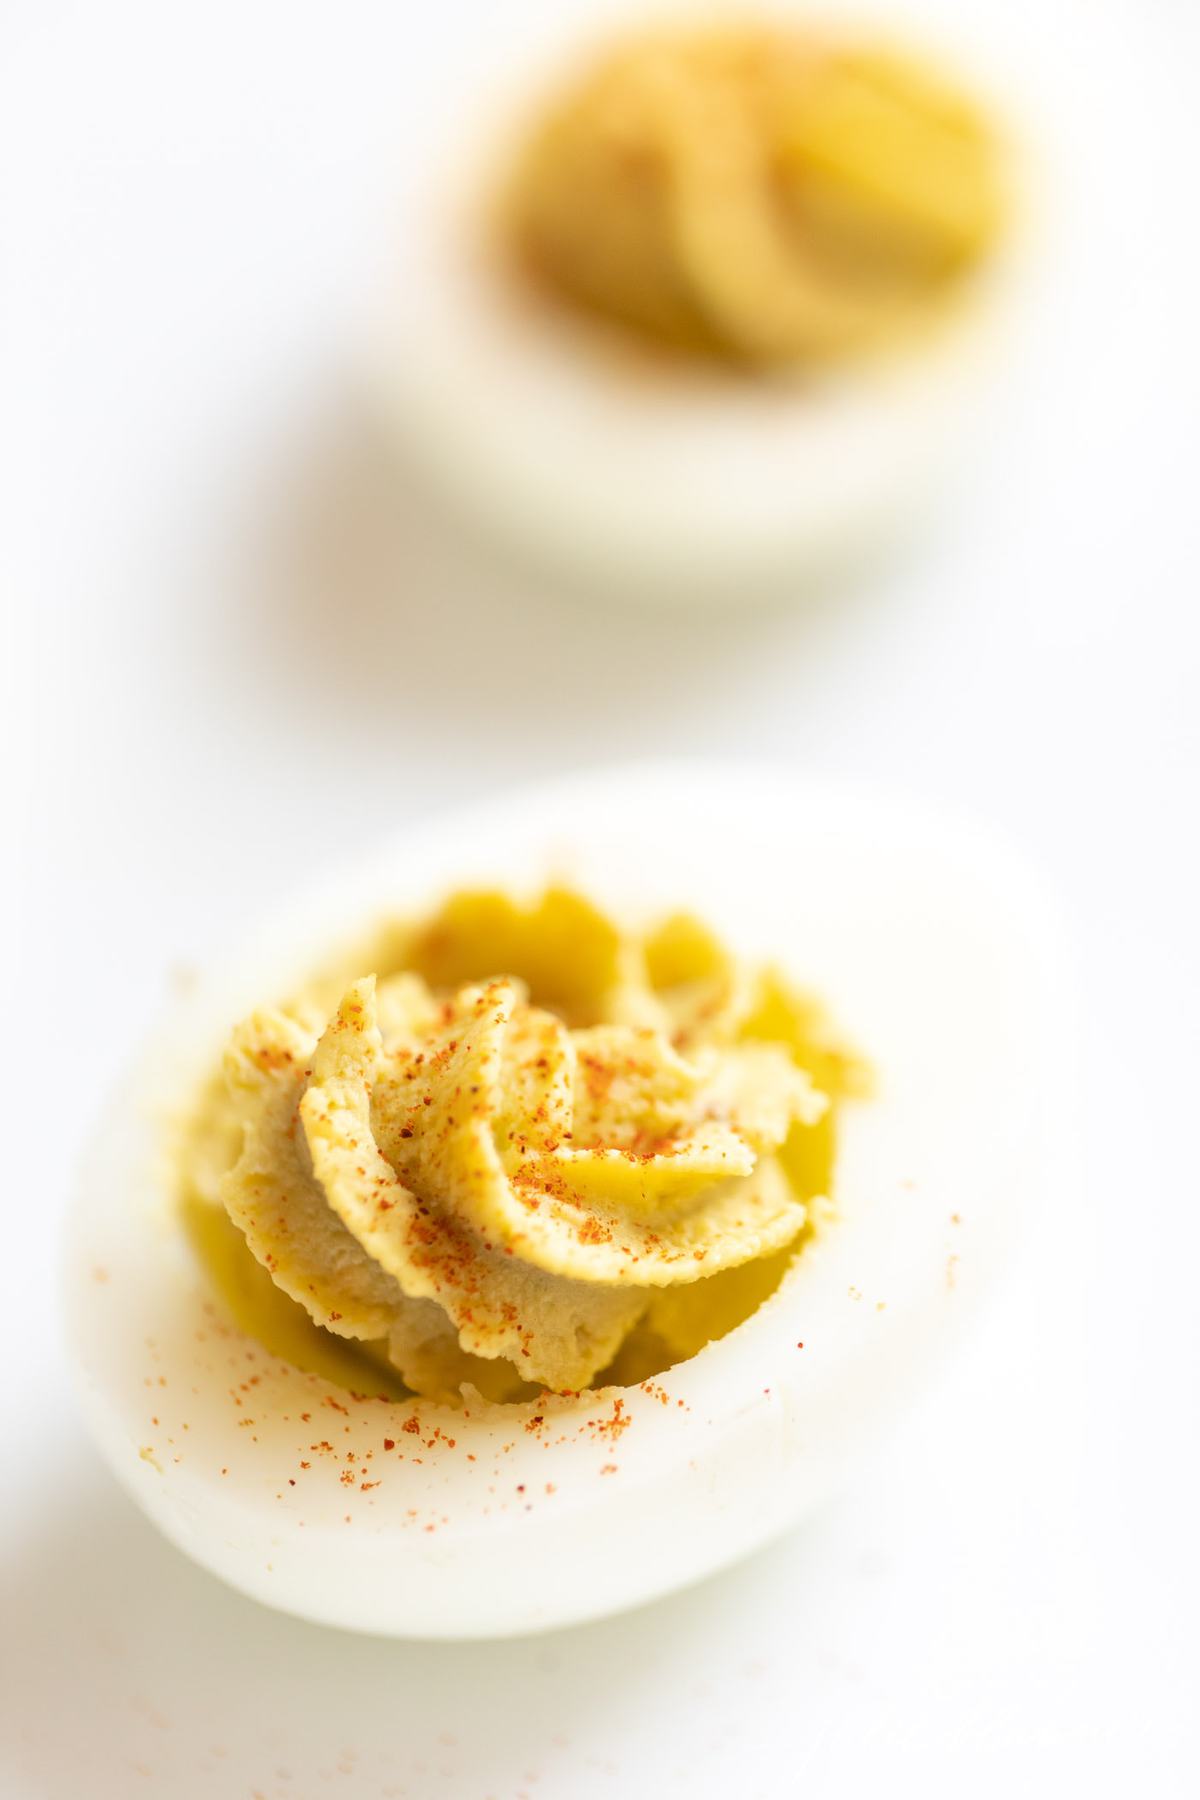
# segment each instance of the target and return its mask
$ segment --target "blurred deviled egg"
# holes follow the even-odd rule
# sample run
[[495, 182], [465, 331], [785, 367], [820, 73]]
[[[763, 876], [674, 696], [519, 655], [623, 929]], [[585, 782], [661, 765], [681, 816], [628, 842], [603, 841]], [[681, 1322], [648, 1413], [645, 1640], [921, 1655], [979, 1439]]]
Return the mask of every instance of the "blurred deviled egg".
[[1051, 933], [1036, 889], [1003, 851], [891, 801], [753, 771], [628, 770], [557, 784], [404, 835], [182, 999], [104, 1112], [69, 1225], [67, 1311], [91, 1429], [116, 1475], [171, 1540], [233, 1585], [290, 1613], [355, 1629], [419, 1637], [497, 1636], [582, 1620], [638, 1603], [718, 1568], [772, 1537], [820, 1501], [990, 1285], [1030, 1203], [1052, 1190], [1064, 1061]]
[[1008, 156], [992, 113], [937, 64], [867, 32], [792, 17], [676, 20], [563, 55], [504, 101], [473, 91], [446, 107], [442, 131], [414, 152], [399, 228], [399, 264], [369, 338], [368, 383], [411, 459], [504, 540], [561, 573], [662, 598], [741, 598], [868, 552], [922, 497], [957, 447], [988, 375], [1007, 268]]

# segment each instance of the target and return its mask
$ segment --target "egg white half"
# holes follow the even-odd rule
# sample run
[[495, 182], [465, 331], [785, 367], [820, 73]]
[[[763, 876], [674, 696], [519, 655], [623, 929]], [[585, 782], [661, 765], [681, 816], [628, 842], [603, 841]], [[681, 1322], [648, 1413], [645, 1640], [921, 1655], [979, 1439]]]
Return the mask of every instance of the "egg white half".
[[[1049, 1203], [1064, 1177], [1069, 1064], [1057, 929], [1038, 884], [1009, 852], [978, 832], [889, 796], [799, 779], [767, 768], [632, 767], [553, 783], [410, 830], [273, 927], [242, 956], [216, 963], [171, 1013], [104, 1112], [68, 1223], [66, 1312], [91, 1430], [117, 1477], [170, 1540], [235, 1587], [287, 1612], [353, 1629], [409, 1637], [482, 1638], [532, 1631], [611, 1613], [679, 1587], [748, 1553], [814, 1508], [980, 1304], [1031, 1209]], [[530, 887], [562, 874], [626, 917], [681, 903], [699, 911], [744, 952], [777, 957], [823, 997], [878, 1070], [878, 1096], [847, 1109], [837, 1180], [838, 1220], [800, 1256], [779, 1292], [745, 1324], [652, 1384], [517, 1408], [449, 1407], [352, 1396], [274, 1359], [225, 1320], [176, 1222], [165, 1164], [166, 1120], [187, 1098], [239, 1014], [295, 982], [328, 945], [383, 910], [414, 911], [466, 880]]]
[[[363, 390], [409, 468], [510, 549], [553, 572], [562, 585], [618, 590], [624, 599], [733, 605], [803, 588], [846, 562], [868, 559], [928, 504], [980, 434], [1005, 365], [1006, 327], [1030, 266], [1028, 178], [1011, 155], [1013, 186], [1021, 189], [1008, 238], [956, 305], [918, 343], [797, 379], [758, 380], [686, 363], [672, 368], [622, 345], [619, 334], [520, 295], [484, 242], [487, 207], [517, 135], [559, 80], [621, 29], [622, 11], [578, 3], [565, 9], [524, 8], [522, 29], [488, 34], [431, 103], [406, 118], [389, 223], [391, 254], [362, 333], [359, 364]], [[1011, 117], [1015, 95], [991, 108], [998, 120]], [[966, 85], [988, 92], [971, 68]], [[646, 27], [639, 9], [625, 28]]]

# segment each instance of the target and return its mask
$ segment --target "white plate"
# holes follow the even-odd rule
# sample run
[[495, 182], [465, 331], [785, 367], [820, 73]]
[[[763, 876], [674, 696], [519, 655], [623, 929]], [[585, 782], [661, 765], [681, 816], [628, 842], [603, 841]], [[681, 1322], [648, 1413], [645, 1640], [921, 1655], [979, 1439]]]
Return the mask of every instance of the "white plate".
[[[972, 827], [939, 819], [905, 801], [756, 768], [634, 767], [555, 783], [411, 831], [274, 928], [238, 961], [217, 965], [170, 1017], [104, 1118], [72, 1219], [67, 1311], [94, 1435], [119, 1478], [171, 1540], [247, 1594], [314, 1619], [397, 1636], [465, 1637], [527, 1632], [616, 1611], [692, 1581], [759, 1546], [812, 1509], [936, 1358], [950, 1354], [956, 1330], [992, 1285], [1029, 1207], [1051, 1204], [1059, 1169], [1058, 1089], [1067, 1058], [1054, 927], [1037, 883], [1009, 853]], [[758, 1315], [655, 1385], [545, 1406], [546, 1426], [527, 1432], [528, 1407], [470, 1419], [426, 1403], [361, 1402], [276, 1362], [218, 1322], [171, 1212], [161, 1164], [161, 1115], [211, 1062], [233, 1018], [301, 974], [313, 951], [383, 907], [410, 910], [464, 879], [531, 883], [563, 873], [618, 910], [691, 904], [747, 951], [776, 954], [822, 994], [879, 1071], [878, 1097], [849, 1111], [838, 1175], [839, 1219]]]

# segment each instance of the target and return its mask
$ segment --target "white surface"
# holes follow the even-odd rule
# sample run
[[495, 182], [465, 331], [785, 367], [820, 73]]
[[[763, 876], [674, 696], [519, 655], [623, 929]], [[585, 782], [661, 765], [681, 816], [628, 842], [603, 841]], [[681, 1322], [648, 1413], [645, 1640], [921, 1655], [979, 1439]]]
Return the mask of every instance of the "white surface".
[[[401, 507], [364, 443], [329, 426], [323, 385], [386, 237], [389, 175], [407, 107], [436, 104], [438, 50], [424, 16], [396, 6], [14, 7], [3, 28], [3, 432], [6, 751], [22, 866], [20, 935], [8, 941], [6, 1251], [0, 1791], [9, 1796], [384, 1795], [857, 1794], [1186, 1793], [1194, 1790], [1196, 1385], [1197, 776], [1196, 286], [1192, 11], [1182, 4], [1029, 3], [971, 9], [1025, 44], [1034, 78], [1060, 98], [1073, 221], [989, 462], [929, 537], [873, 581], [755, 622], [572, 612], [451, 545], [423, 504]], [[169, 1549], [116, 1492], [81, 1438], [52, 1319], [59, 1213], [98, 1100], [165, 995], [169, 969], [235, 935], [287, 887], [413, 816], [553, 766], [692, 749], [773, 754], [800, 767], [880, 776], [977, 808], [1023, 840], [1060, 886], [1075, 923], [1088, 1010], [1084, 1065], [1090, 1172], [1081, 1212], [1058, 1206], [990, 1325], [842, 1502], [755, 1562], [627, 1619], [514, 1646], [430, 1650], [341, 1638], [241, 1602]], [[471, 55], [485, 8], [439, 7]], [[286, 553], [324, 549], [289, 586]], [[251, 547], [271, 563], [241, 579]]]
[[[151, 1036], [88, 1145], [68, 1221], [67, 1298], [72, 1349], [93, 1437], [121, 1483], [174, 1543], [243, 1592], [317, 1623], [429, 1640], [502, 1637], [600, 1618], [678, 1589], [763, 1546], [838, 1492], [870, 1442], [960, 1343], [1030, 1225], [1077, 1177], [1075, 1107], [1059, 1099], [1075, 1074], [1057, 911], [1025, 868], [980, 833], [842, 783], [806, 782], [761, 766], [641, 766], [542, 784], [409, 830], [334, 885], [269, 922], [233, 960], [204, 969]], [[330, 953], [389, 909], [407, 917], [466, 880], [531, 892], [557, 874], [624, 919], [660, 917], [688, 897], [743, 955], [782, 961], [821, 991], [850, 1040], [870, 1051], [876, 1092], [839, 1123], [838, 1217], [798, 1259], [778, 1293], [740, 1328], [653, 1383], [515, 1408], [358, 1398], [264, 1355], [253, 1340], [213, 1328], [211, 1293], [175, 1219], [169, 1135], [221, 1056], [231, 1022], [272, 994], [295, 992]]]

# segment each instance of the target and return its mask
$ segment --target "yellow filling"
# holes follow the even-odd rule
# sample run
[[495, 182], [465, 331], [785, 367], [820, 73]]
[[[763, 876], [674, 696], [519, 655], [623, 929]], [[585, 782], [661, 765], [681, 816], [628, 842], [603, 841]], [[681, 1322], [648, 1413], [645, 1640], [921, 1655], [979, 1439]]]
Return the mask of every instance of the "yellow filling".
[[647, 1378], [736, 1326], [772, 1292], [830, 1201], [838, 1101], [863, 1087], [863, 1068], [836, 1038], [821, 1008], [772, 969], [742, 966], [699, 921], [678, 914], [643, 935], [624, 933], [579, 895], [553, 887], [527, 907], [500, 893], [460, 892], [420, 925], [385, 924], [281, 1006], [259, 1010], [238, 1026], [181, 1139], [182, 1216], [192, 1242], [237, 1323], [281, 1357], [360, 1392], [407, 1390], [453, 1400], [469, 1385], [494, 1401]]
[[562, 95], [530, 133], [510, 178], [504, 209], [508, 239], [520, 263], [544, 289], [576, 306], [678, 349], [760, 366], [823, 361], [896, 337], [939, 309], [995, 242], [1002, 214], [999, 150], [990, 127], [971, 103], [918, 62], [886, 51], [836, 44], [782, 27], [744, 26], [644, 36], [609, 54]]

